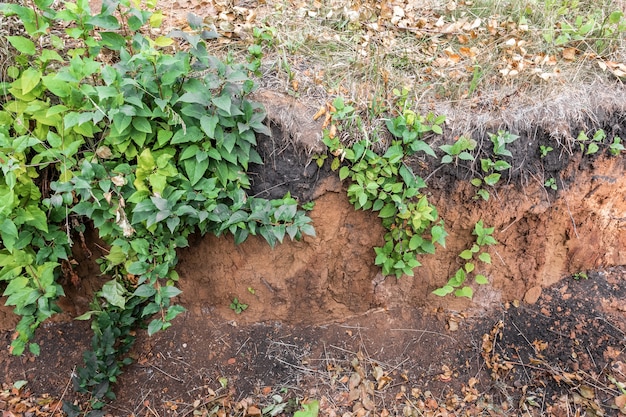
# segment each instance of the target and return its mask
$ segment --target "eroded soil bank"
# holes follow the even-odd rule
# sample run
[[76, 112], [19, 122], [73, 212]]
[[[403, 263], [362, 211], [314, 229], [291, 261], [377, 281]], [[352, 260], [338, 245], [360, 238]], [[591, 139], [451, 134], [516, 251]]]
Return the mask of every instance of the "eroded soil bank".
[[[325, 415], [361, 415], [386, 409], [394, 414], [469, 409], [475, 414], [514, 415], [524, 407], [533, 407], [535, 415], [566, 415], [573, 410], [613, 410], [621, 397], [612, 380], [626, 381], [624, 279], [626, 272], [617, 266], [626, 264], [624, 222], [626, 218], [626, 181], [623, 157], [569, 158], [557, 173], [557, 191], [544, 188], [545, 173], [529, 171], [492, 191], [490, 201], [475, 200], [475, 188], [449, 170], [429, 179], [428, 198], [437, 207], [449, 233], [446, 246], [423, 258], [414, 278], [383, 277], [374, 263], [374, 246], [382, 245], [384, 232], [375, 213], [354, 211], [336, 174], [306, 163], [307, 156], [273, 141], [260, 146], [266, 164], [252, 173], [255, 194], [282, 195], [288, 189], [302, 201], [315, 200], [311, 216], [318, 235], [270, 248], [263, 239], [252, 237], [237, 247], [231, 237], [194, 237], [189, 248], [180, 251], [181, 302], [188, 310], [169, 330], [149, 339], [142, 330], [132, 354], [136, 361], [118, 381], [118, 400], [109, 405], [110, 415], [186, 415], [215, 406], [214, 400], [228, 398], [236, 413], [252, 415], [246, 407], [266, 406], [272, 395], [287, 387], [292, 396], [320, 398]], [[105, 280], [94, 261], [107, 250], [89, 233], [83, 244], [74, 245], [80, 285], [67, 284], [62, 314], [37, 332], [43, 356], [16, 358], [0, 352], [0, 369], [7, 383], [26, 379], [33, 392], [73, 398], [70, 379], [90, 341], [88, 323], [69, 320], [87, 310], [91, 295]], [[472, 228], [479, 219], [493, 228], [499, 244], [490, 248], [493, 264], [479, 266], [491, 284], [477, 287], [473, 300], [434, 296], [432, 290], [443, 285], [460, 265], [459, 253], [473, 244]], [[5, 306], [0, 311], [1, 344], [8, 346], [17, 319]], [[239, 316], [228, 307], [235, 296], [249, 307]], [[574, 281], [571, 276], [586, 271], [590, 279]], [[357, 386], [348, 381], [365, 368]], [[354, 367], [355, 357], [363, 368]]]
[[[461, 309], [487, 307], [516, 299], [534, 303], [543, 289], [566, 276], [594, 269], [626, 264], [626, 229], [626, 181], [623, 158], [603, 158], [592, 161], [571, 160], [558, 179], [559, 191], [546, 190], [543, 178], [532, 176], [526, 184], [500, 186], [489, 201], [475, 200], [475, 187], [464, 181], [449, 183], [441, 177], [430, 190], [430, 200], [437, 207], [449, 234], [446, 248], [438, 248], [436, 255], [425, 255], [420, 260], [423, 266], [415, 270], [415, 278], [382, 277], [375, 265], [373, 246], [381, 245], [384, 232], [375, 214], [356, 210], [348, 203], [343, 185], [331, 176], [321, 181], [317, 189], [320, 195], [311, 214], [318, 236], [269, 249], [263, 240], [253, 238], [236, 247], [230, 238], [209, 237], [197, 241], [181, 253], [180, 271], [183, 303], [197, 312], [224, 315], [229, 314], [228, 303], [234, 296], [250, 306], [242, 318], [246, 321], [273, 320], [306, 324], [327, 322], [363, 313], [372, 308], [391, 308], [403, 306]], [[491, 248], [492, 265], [481, 265], [480, 270], [490, 279], [490, 286], [477, 286], [473, 302], [448, 297], [443, 299], [431, 294], [432, 290], [443, 285], [461, 264], [457, 254], [472, 245], [472, 228], [481, 218], [486, 225], [495, 227], [494, 236], [500, 244]]]
[[[314, 198], [315, 206], [310, 213], [317, 235], [298, 242], [286, 242], [271, 249], [263, 239], [252, 237], [237, 247], [230, 236], [193, 238], [189, 248], [180, 251], [181, 301], [193, 313], [224, 317], [231, 316], [230, 303], [235, 297], [249, 306], [241, 320], [251, 323], [276, 320], [293, 324], [325, 323], [364, 313], [371, 309], [403, 306], [465, 310], [479, 310], [517, 299], [534, 304], [543, 289], [566, 276], [590, 270], [626, 264], [626, 182], [624, 158], [619, 157], [571, 158], [557, 176], [557, 192], [544, 187], [544, 174], [531, 172], [522, 180], [495, 188], [489, 201], [476, 200], [474, 187], [449, 175], [432, 178], [429, 182], [429, 199], [437, 208], [448, 233], [446, 248], [438, 248], [436, 254], [422, 256], [414, 278], [383, 277], [375, 264], [373, 247], [382, 245], [384, 232], [375, 213], [354, 210], [345, 196], [345, 184], [340, 183], [335, 174], [306, 163], [306, 157], [287, 147], [275, 148], [272, 141], [260, 146], [267, 165], [251, 176], [257, 179], [254, 192], [260, 194], [284, 193], [289, 188], [304, 201]], [[433, 295], [432, 290], [445, 284], [462, 263], [457, 254], [473, 244], [472, 228], [481, 218], [486, 226], [495, 227], [494, 236], [500, 243], [490, 248], [493, 265], [481, 264], [476, 269], [488, 277], [491, 285], [475, 286], [474, 301]], [[66, 285], [67, 298], [61, 303], [65, 312], [60, 321], [86, 311], [92, 293], [106, 278], [100, 276], [94, 261], [103, 251], [92, 235], [87, 235], [86, 244], [74, 246], [81, 286]], [[17, 321], [7, 307], [0, 308], [0, 330], [11, 330]]]

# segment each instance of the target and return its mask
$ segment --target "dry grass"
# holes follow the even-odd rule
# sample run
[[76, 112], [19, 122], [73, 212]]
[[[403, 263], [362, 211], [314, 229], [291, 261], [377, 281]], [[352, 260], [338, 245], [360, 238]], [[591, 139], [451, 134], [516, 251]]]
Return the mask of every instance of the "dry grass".
[[[626, 1], [563, 0], [529, 1], [516, 0], [414, 1], [326, 0], [291, 2], [269, 1], [257, 4], [214, 0], [205, 11], [207, 17], [225, 37], [214, 45], [217, 52], [245, 58], [247, 46], [254, 42], [251, 27], [275, 28], [274, 40], [264, 46], [262, 87], [294, 97], [312, 113], [335, 96], [343, 96], [359, 109], [368, 126], [378, 126], [377, 119], [384, 118], [394, 102], [393, 88], [411, 87], [411, 98], [420, 113], [433, 112], [448, 116], [446, 135], [453, 137], [462, 134], [480, 135], [499, 128], [527, 133], [543, 129], [563, 144], [580, 130], [606, 126], [608, 116], [626, 111], [624, 81], [611, 72], [611, 65], [626, 63], [626, 32], [609, 23], [610, 12], [626, 11]], [[571, 40], [564, 42], [567, 23], [578, 28], [590, 19], [595, 21], [590, 32], [569, 34]]]
[[[342, 96], [356, 107], [364, 121], [360, 134], [365, 135], [381, 126], [396, 102], [393, 90], [409, 86], [416, 111], [447, 115], [446, 138], [462, 135], [484, 136], [485, 132], [506, 129], [530, 137], [538, 130], [546, 132], [561, 144], [568, 144], [581, 128], [591, 130], [615, 122], [608, 117], [626, 112], [624, 80], [626, 76], [626, 20], [622, 17], [621, 29], [609, 20], [612, 12], [626, 13], [626, 0], [385, 0], [274, 0], [270, 1], [208, 0], [162, 0], [160, 7], [168, 17], [164, 31], [185, 26], [187, 12], [197, 13], [222, 36], [210, 45], [216, 54], [233, 56], [235, 60], [247, 60], [248, 47], [259, 40], [252, 36], [253, 28], [271, 28], [274, 32], [272, 39], [263, 43], [263, 64], [258, 81], [263, 89], [282, 94], [294, 103], [280, 102], [274, 115], [276, 122], [282, 119], [292, 137], [309, 136], [309, 131], [322, 125], [309, 121], [319, 108], [337, 96]], [[10, 64], [10, 48], [5, 37], [0, 37], [0, 75]], [[565, 33], [568, 25], [578, 28], [592, 19], [594, 23], [588, 32]], [[306, 144], [305, 149], [319, 151], [319, 130], [313, 143]], [[621, 63], [624, 73], [621, 79], [615, 75]], [[0, 28], [4, 28], [6, 17], [0, 17]], [[293, 118], [283, 116], [295, 113]]]

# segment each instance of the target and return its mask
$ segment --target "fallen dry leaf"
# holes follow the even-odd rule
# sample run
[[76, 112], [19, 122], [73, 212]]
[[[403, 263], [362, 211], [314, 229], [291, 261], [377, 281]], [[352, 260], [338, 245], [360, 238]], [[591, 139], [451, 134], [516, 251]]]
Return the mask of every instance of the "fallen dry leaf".
[[580, 394], [586, 399], [592, 399], [595, 397], [595, 393], [593, 389], [590, 387], [586, 385], [580, 385], [579, 390]]
[[576, 52], [577, 52], [576, 48], [566, 48], [562, 51], [562, 55], [564, 59], [570, 61], [574, 61], [576, 58]]
[[616, 407], [619, 409], [621, 413], [626, 415], [626, 394], [623, 394], [619, 396], [616, 396], [614, 400], [615, 402]]
[[253, 416], [260, 416], [262, 413], [260, 409], [258, 407], [254, 406], [249, 406], [246, 411], [246, 415]]

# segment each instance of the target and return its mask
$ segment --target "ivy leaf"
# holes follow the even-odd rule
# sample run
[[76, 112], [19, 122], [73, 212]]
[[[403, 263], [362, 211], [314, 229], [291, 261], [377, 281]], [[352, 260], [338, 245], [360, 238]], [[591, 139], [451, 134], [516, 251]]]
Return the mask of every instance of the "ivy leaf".
[[156, 293], [156, 289], [151, 285], [146, 284], [142, 284], [135, 290], [133, 294], [134, 296], [143, 297], [150, 297]]
[[15, 49], [17, 49], [20, 53], [28, 55], [34, 55], [36, 52], [35, 43], [29, 39], [22, 36], [8, 36], [7, 39]]
[[434, 294], [442, 297], [447, 295], [453, 292], [454, 290], [455, 289], [451, 286], [447, 285], [443, 287], [437, 289], [432, 292]]
[[102, 288], [100, 292], [101, 296], [107, 300], [111, 305], [124, 309], [125, 307], [126, 300], [125, 296], [126, 292], [125, 288], [116, 280], [112, 280], [105, 283]]
[[339, 170], [339, 176], [340, 180], [343, 180], [349, 176], [350, 172], [350, 171], [349, 167], [345, 166]]
[[489, 283], [487, 277], [481, 274], [479, 274], [475, 276], [475, 281], [477, 284], [484, 285]]
[[171, 321], [172, 320], [181, 313], [185, 312], [186, 310], [183, 306], [177, 305], [173, 305], [169, 307], [165, 316], [165, 320], [167, 321]]
[[177, 296], [182, 293], [182, 291], [176, 287], [172, 286], [165, 286], [160, 288], [160, 294], [165, 298], [172, 298]]
[[396, 208], [395, 204], [389, 203], [384, 206], [379, 213], [379, 217], [384, 218], [389, 218], [395, 216], [397, 212], [397, 208]]
[[227, 94], [222, 94], [221, 96], [217, 97], [216, 97], [211, 100], [214, 105], [225, 112], [229, 117], [231, 114], [231, 104], [232, 104], [230, 96]]
[[26, 94], [35, 89], [41, 80], [42, 76], [41, 71], [36, 70], [33, 68], [27, 68], [22, 74], [20, 78], [21, 86], [22, 94]]
[[213, 139], [215, 138], [215, 129], [219, 121], [219, 117], [217, 115], [213, 115], [207, 116], [208, 115], [203, 115], [200, 120], [200, 124], [203, 132], [210, 138]]
[[484, 178], [485, 183], [490, 186], [492, 186], [496, 185], [499, 180], [500, 180], [501, 174], [497, 173], [492, 173]]
[[112, 246], [109, 253], [105, 258], [110, 262], [112, 266], [120, 265], [126, 261], [127, 257], [123, 250], [120, 246], [115, 245], [113, 246]]
[[418, 234], [414, 234], [411, 238], [409, 242], [409, 248], [412, 252], [413, 251], [421, 247], [423, 243], [423, 238]]
[[294, 417], [317, 417], [319, 412], [319, 401], [313, 400], [302, 404], [303, 410], [296, 411], [294, 414]]
[[6, 249], [11, 253], [13, 249], [14, 245], [18, 238], [18, 231], [16, 226], [14, 222], [10, 219], [6, 218], [0, 226], [0, 236], [2, 237], [2, 241]]
[[36, 343], [30, 343], [29, 346], [29, 350], [33, 355], [38, 356], [40, 355], [40, 346]]
[[473, 296], [473, 292], [472, 288], [465, 286], [467, 287], [465, 287], [458, 289], [454, 292], [455, 296], [460, 297], [468, 297], [466, 298], [472, 299]]
[[137, 275], [141, 275], [145, 273], [148, 270], [149, 266], [146, 262], [137, 261], [132, 263], [127, 267], [127, 272], [130, 274]]
[[151, 336], [162, 329], [164, 324], [162, 320], [158, 319], [153, 319], [148, 326], [148, 335]]
[[585, 154], [588, 155], [595, 154], [599, 149], [598, 145], [595, 143], [590, 143]]
[[149, 134], [152, 133], [152, 128], [149, 121], [144, 117], [136, 117], [132, 119], [132, 125], [137, 131], [147, 133]]
[[5, 290], [3, 294], [4, 296], [8, 296], [13, 294], [27, 287], [29, 282], [28, 278], [22, 276], [18, 276], [11, 279]]
[[489, 264], [491, 264], [491, 257], [489, 253], [485, 252], [484, 252], [479, 255], [479, 259], [483, 262]]
[[98, 33], [101, 35], [102, 40], [102, 44], [112, 50], [118, 50], [122, 49], [126, 45], [126, 41], [123, 36], [117, 33], [113, 32], [105, 32], [103, 31]]
[[404, 156], [404, 151], [401, 145], [397, 144], [389, 147], [383, 156], [383, 158], [384, 158], [388, 159], [390, 164], [395, 164], [399, 162]]

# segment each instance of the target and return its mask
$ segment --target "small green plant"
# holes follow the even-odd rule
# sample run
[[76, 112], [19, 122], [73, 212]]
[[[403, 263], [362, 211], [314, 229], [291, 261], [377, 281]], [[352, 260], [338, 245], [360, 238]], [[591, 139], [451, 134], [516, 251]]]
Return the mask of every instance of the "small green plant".
[[588, 279], [588, 275], [586, 272], [582, 271], [577, 273], [576, 273], [572, 276], [574, 280], [578, 280], [576, 281], [583, 279], [585, 280]]
[[293, 417], [318, 417], [319, 411], [319, 400], [309, 400], [301, 404], [302, 409], [295, 412]]
[[[387, 230], [383, 247], [375, 248], [376, 256], [375, 264], [381, 266], [384, 275], [395, 274], [398, 278], [405, 274], [413, 277], [413, 269], [420, 265], [416, 255], [435, 252], [435, 243], [444, 246], [446, 234], [442, 221], [438, 221], [438, 214], [436, 209], [420, 191], [426, 184], [405, 162], [406, 158], [419, 152], [434, 157], [435, 153], [422, 138], [426, 132], [442, 133], [441, 126], [445, 118], [432, 115], [422, 116], [408, 109], [407, 92], [395, 90], [398, 100], [398, 115], [388, 120], [386, 125], [394, 139], [383, 155], [379, 155], [371, 149], [369, 140], [365, 139], [359, 141], [347, 148], [341, 143], [336, 135], [331, 138], [330, 129], [325, 132], [324, 141], [335, 158], [331, 164], [333, 170], [339, 170], [339, 176], [341, 180], [347, 179], [351, 181], [347, 193], [351, 203], [358, 209], [377, 211], [383, 225]], [[337, 98], [333, 103], [334, 108], [333, 123], [358, 120], [353, 107], [345, 104], [341, 98]]]
[[[282, 414], [293, 412], [300, 407], [300, 400], [296, 397], [285, 399], [282, 395], [276, 394], [271, 397], [272, 402], [264, 407], [261, 411], [263, 416], [275, 417]], [[288, 391], [288, 389], [283, 387], [280, 391], [281, 393], [286, 394]]]
[[497, 134], [489, 133], [489, 137], [493, 145], [493, 158], [481, 158], [480, 162], [482, 178], [473, 178], [470, 182], [473, 186], [477, 187], [476, 198], [481, 198], [486, 201], [490, 199], [490, 193], [484, 186], [494, 187], [498, 183], [501, 178], [501, 172], [511, 168], [510, 164], [502, 158], [507, 157], [512, 157], [511, 152], [505, 146], [516, 141], [519, 137], [508, 132], [498, 131]]
[[306, 211], [312, 211], [315, 206], [315, 201], [310, 201], [301, 205], [302, 209]]
[[585, 15], [578, 14], [578, 10], [575, 4], [569, 5], [565, 2], [557, 12], [562, 17], [553, 28], [549, 29], [544, 32], [544, 39], [549, 43], [553, 43], [557, 46], [567, 46], [568, 44], [583, 45], [591, 49], [598, 55], [604, 55], [609, 53], [620, 44], [620, 34], [626, 33], [626, 22], [623, 11], [619, 10], [606, 14], [599, 10], [591, 10]]
[[549, 153], [553, 151], [553, 148], [549, 146], [541, 145], [539, 146], [540, 152], [540, 154], [541, 158], [545, 158]]
[[492, 235], [494, 231], [494, 227], [488, 228], [484, 227], [483, 220], [476, 223], [472, 234], [476, 236], [476, 240], [469, 249], [464, 250], [458, 255], [464, 263], [449, 280], [446, 285], [433, 291], [433, 294], [440, 296], [445, 296], [451, 293], [458, 297], [466, 297], [471, 299], [473, 296], [473, 288], [463, 285], [469, 276], [474, 273], [474, 281], [480, 285], [488, 284], [488, 280], [484, 274], [475, 274], [476, 262], [491, 264], [491, 257], [489, 253], [485, 251], [486, 247], [494, 245], [498, 243]]
[[617, 136], [613, 138], [613, 142], [609, 145], [609, 151], [611, 155], [616, 156], [620, 155], [623, 150], [625, 149], [623, 145], [622, 146], [622, 142], [621, 137]]
[[452, 145], [446, 144], [439, 147], [445, 153], [440, 162], [444, 164], [449, 164], [453, 162], [456, 164], [459, 160], [470, 161], [474, 161], [474, 156], [468, 151], [472, 151], [476, 148], [477, 144], [475, 140], [461, 136]]
[[499, 130], [496, 134], [490, 133], [488, 135], [493, 145], [493, 151], [494, 155], [499, 156], [508, 157], [512, 157], [511, 153], [507, 148], [506, 150], [506, 145], [510, 144], [516, 141], [520, 137], [509, 132]]
[[229, 307], [232, 310], [237, 314], [240, 314], [248, 308], [248, 304], [241, 303], [238, 299], [237, 297], [234, 297]]
[[577, 138], [581, 151], [586, 155], [592, 155], [598, 152], [599, 148], [599, 144], [601, 144], [606, 137], [605, 131], [599, 128], [594, 134], [591, 140], [584, 131], [580, 131], [580, 132]]
[[312, 155], [311, 159], [315, 162], [318, 167], [318, 168], [322, 168], [325, 162], [328, 157], [328, 154], [324, 153], [325, 154], [316, 154]]
[[255, 27], [253, 30], [253, 35], [254, 43], [248, 47], [248, 54], [249, 70], [256, 75], [261, 75], [259, 71], [262, 63], [261, 59], [262, 59], [264, 47], [272, 47], [276, 33], [276, 29], [272, 27], [263, 28]]
[[544, 186], [551, 189], [556, 191], [558, 188], [557, 184], [556, 183], [556, 179], [553, 177], [546, 179], [545, 183], [544, 181]]

